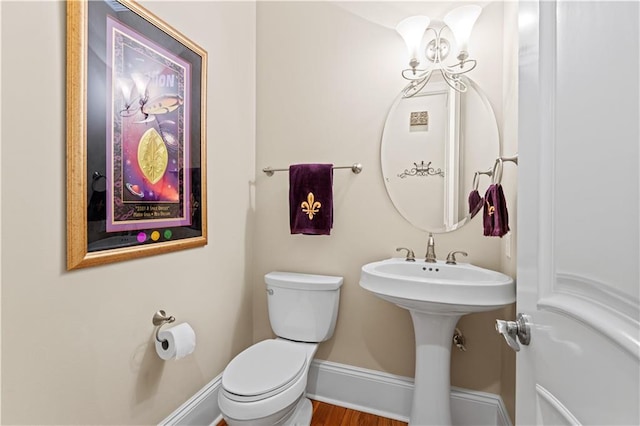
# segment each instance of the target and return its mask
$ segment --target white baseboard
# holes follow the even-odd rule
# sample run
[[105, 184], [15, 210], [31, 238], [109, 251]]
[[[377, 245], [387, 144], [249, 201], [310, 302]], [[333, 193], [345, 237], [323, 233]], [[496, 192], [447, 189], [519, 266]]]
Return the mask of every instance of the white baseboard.
[[311, 366], [307, 386], [307, 395], [312, 399], [352, 409], [402, 421], [408, 421], [411, 406], [413, 391], [413, 379], [389, 374], [382, 372], [327, 361], [313, 360]]
[[[308, 396], [313, 399], [397, 420], [408, 421], [411, 409], [414, 382], [412, 378], [404, 377], [327, 361], [314, 360], [310, 368], [307, 390]], [[511, 422], [501, 397], [495, 394], [452, 387], [451, 398], [452, 424], [462, 426], [477, 426], [481, 425], [500, 426], [512, 426]]]
[[[410, 414], [414, 379], [327, 361], [314, 360], [310, 368], [307, 387], [307, 396], [313, 399], [352, 409], [407, 422]], [[513, 426], [500, 396], [489, 393], [452, 387], [451, 396], [452, 424], [462, 426]], [[221, 374], [160, 423], [161, 426], [179, 426], [216, 425], [222, 418], [217, 402], [218, 391], [221, 384]]]
[[159, 426], [189, 426], [216, 425], [222, 418], [218, 403], [218, 392], [221, 386], [222, 374], [220, 374], [184, 403], [166, 418], [159, 423]]

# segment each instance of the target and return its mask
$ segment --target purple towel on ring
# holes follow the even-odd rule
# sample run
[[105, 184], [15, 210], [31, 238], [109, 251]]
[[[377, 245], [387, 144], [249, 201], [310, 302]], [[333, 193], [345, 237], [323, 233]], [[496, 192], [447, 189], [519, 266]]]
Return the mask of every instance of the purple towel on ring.
[[333, 224], [333, 196], [332, 192], [333, 164], [299, 164], [289, 166], [289, 180], [290, 186], [289, 191], [290, 225], [291, 234], [324, 235], [329, 235]]
[[482, 208], [483, 200], [478, 191], [474, 189], [470, 193], [468, 198], [469, 210], [470, 217], [473, 218], [478, 212]]
[[502, 188], [500, 184], [491, 184], [487, 190], [485, 196], [483, 216], [484, 232], [484, 236], [496, 236], [501, 237], [509, 231], [507, 207]]

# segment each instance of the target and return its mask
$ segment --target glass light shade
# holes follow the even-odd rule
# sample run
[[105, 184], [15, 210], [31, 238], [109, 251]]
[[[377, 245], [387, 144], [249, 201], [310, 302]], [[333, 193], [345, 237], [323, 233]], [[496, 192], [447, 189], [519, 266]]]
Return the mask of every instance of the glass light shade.
[[135, 84], [137, 91], [139, 96], [144, 97], [146, 93], [146, 90], [150, 81], [150, 78], [140, 73], [132, 73], [131, 76], [132, 79]]
[[430, 20], [427, 16], [412, 16], [401, 21], [396, 27], [396, 31], [401, 35], [405, 42], [411, 60], [415, 59], [419, 61], [419, 50], [425, 30], [426, 30], [429, 24]]
[[474, 25], [482, 10], [481, 6], [473, 5], [465, 5], [457, 8], [449, 12], [444, 18], [445, 24], [450, 28], [454, 35], [457, 42], [459, 51], [464, 52], [468, 52], [468, 42]]
[[117, 86], [120, 88], [124, 98], [126, 104], [130, 104], [131, 102], [131, 96], [133, 91], [134, 83], [133, 81], [129, 79], [119, 78], [117, 80]]

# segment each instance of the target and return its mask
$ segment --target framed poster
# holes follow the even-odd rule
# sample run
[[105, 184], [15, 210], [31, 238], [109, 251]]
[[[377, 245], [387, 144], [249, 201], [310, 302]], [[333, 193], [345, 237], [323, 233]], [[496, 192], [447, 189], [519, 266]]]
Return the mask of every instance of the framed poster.
[[67, 2], [67, 270], [205, 245], [207, 241], [206, 210], [206, 75], [207, 55], [205, 51], [136, 3], [128, 0], [94, 0]]

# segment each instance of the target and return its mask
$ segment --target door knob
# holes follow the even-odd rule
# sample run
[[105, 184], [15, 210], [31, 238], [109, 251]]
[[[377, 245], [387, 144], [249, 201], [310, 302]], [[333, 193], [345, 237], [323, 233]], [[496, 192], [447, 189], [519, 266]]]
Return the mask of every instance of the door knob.
[[529, 345], [531, 339], [529, 319], [526, 315], [519, 313], [515, 321], [496, 320], [495, 328], [497, 332], [503, 336], [507, 344], [515, 351], [519, 351], [520, 347], [518, 341], [523, 345]]

